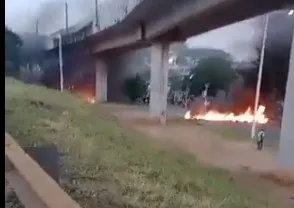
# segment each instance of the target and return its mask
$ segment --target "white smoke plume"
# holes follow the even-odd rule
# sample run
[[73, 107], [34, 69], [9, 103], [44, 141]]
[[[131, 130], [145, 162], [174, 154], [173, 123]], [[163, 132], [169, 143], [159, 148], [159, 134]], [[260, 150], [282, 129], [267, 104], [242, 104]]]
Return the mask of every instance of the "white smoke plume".
[[[35, 32], [36, 28], [36, 23], [39, 19], [39, 32], [42, 34], [49, 34], [58, 30], [65, 27], [65, 1], [57, 0], [41, 0], [37, 1], [21, 0], [5, 0], [5, 16], [6, 18], [5, 23], [15, 31], [26, 32]], [[72, 25], [85, 18], [88, 16], [93, 15], [95, 10], [95, 0], [68, 0], [68, 13], [69, 25]], [[100, 0], [99, 2], [104, 2]]]

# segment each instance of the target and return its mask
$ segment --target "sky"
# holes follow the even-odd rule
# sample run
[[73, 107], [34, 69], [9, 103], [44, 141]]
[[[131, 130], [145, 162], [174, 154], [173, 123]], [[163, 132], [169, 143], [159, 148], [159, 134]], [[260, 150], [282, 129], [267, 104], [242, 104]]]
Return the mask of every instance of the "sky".
[[[51, 33], [64, 27], [64, 6], [65, 0], [5, 0], [5, 24], [17, 32], [34, 32], [35, 30], [36, 21], [39, 17], [39, 33]], [[256, 58], [255, 45], [258, 37], [261, 33], [260, 22], [261, 18], [255, 18], [218, 29], [203, 34], [186, 40], [189, 47], [195, 47], [219, 49], [223, 50], [233, 55], [234, 58], [239, 61], [249, 61]], [[73, 24], [86, 17], [90, 13], [89, 11], [93, 12], [95, 1], [93, 0], [67, 0], [68, 4], [69, 24]], [[99, 0], [99, 2], [104, 1], [108, 1], [106, 0]]]
[[[40, 33], [49, 34], [54, 32], [65, 27], [65, 0], [5, 0], [5, 23], [15, 31], [18, 32], [33, 32], [35, 31], [37, 19], [39, 19], [39, 29]], [[68, 4], [69, 24], [73, 24], [77, 23], [80, 19], [84, 19], [88, 15], [89, 11], [94, 14], [94, 10], [95, 0], [67, 0]], [[98, 0], [101, 2], [102, 0]]]

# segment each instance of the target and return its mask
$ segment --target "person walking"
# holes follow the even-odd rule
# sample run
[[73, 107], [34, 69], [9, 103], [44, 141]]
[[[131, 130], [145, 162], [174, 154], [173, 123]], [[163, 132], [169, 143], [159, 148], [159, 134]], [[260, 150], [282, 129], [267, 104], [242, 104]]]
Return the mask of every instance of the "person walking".
[[265, 134], [263, 127], [258, 133], [257, 136], [257, 148], [260, 152], [263, 148], [263, 145]]

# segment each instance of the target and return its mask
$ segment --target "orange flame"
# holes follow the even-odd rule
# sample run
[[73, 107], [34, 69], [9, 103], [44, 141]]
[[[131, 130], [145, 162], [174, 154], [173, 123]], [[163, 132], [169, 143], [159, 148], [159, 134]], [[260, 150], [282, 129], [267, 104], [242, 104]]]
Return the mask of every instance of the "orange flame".
[[222, 113], [212, 110], [204, 114], [195, 115], [191, 116], [191, 112], [189, 111], [188, 110], [184, 116], [185, 119], [195, 119], [213, 121], [229, 121], [233, 122], [252, 123], [254, 120], [258, 123], [263, 124], [267, 123], [269, 119], [265, 116], [264, 111], [265, 113], [265, 106], [261, 105], [260, 104], [257, 111], [255, 117], [252, 112], [250, 107], [243, 113], [236, 115], [233, 113]]
[[87, 102], [91, 103], [92, 104], [96, 103], [95, 102], [95, 98], [89, 97], [87, 97]]

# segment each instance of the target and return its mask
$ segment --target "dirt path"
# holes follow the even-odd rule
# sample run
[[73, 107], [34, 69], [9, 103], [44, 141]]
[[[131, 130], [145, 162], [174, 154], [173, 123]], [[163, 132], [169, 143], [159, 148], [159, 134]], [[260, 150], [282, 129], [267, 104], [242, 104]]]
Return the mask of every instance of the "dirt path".
[[166, 126], [161, 126], [147, 121], [147, 113], [137, 110], [133, 110], [126, 106], [118, 106], [112, 105], [107, 107], [112, 109], [110, 110], [121, 119], [130, 123], [137, 129], [152, 136], [153, 138], [163, 140], [173, 144], [194, 155], [199, 159], [206, 163], [219, 167], [232, 170], [238, 170], [242, 168], [250, 169], [256, 171], [265, 171], [275, 169], [275, 162], [274, 155], [266, 150], [262, 151], [257, 151], [254, 144], [249, 141], [239, 141], [225, 140], [215, 133], [207, 130], [195, 124], [185, 124], [177, 122], [171, 122]]
[[254, 144], [250, 141], [238, 140], [240, 141], [225, 140], [219, 135], [193, 123], [189, 123], [174, 121], [170, 121], [167, 126], [163, 126], [156, 124], [148, 119], [148, 111], [140, 111], [139, 108], [134, 109], [128, 106], [116, 105], [107, 105], [106, 107], [120, 119], [131, 125], [138, 130], [147, 134], [164, 145], [171, 145], [179, 148], [191, 154], [196, 156], [197, 159], [207, 164], [217, 167], [223, 168], [231, 171], [234, 176], [238, 181], [246, 186], [255, 187], [269, 198], [275, 198], [286, 203], [285, 207], [294, 207], [294, 200], [291, 198], [294, 197], [294, 185], [290, 187], [283, 187], [261, 177], [261, 172], [270, 172], [276, 168], [275, 161], [275, 157], [272, 152], [265, 150], [261, 151], [257, 151]]
[[216, 134], [206, 131], [200, 127], [182, 126], [175, 126], [175, 125], [164, 127], [147, 125], [149, 126], [137, 125], [138, 129], [151, 135], [155, 138], [162, 139], [173, 143], [188, 152], [195, 155], [198, 158], [204, 162], [215, 166], [232, 170], [237, 170], [241, 168], [248, 168], [252, 170], [259, 171], [269, 170], [275, 168], [273, 156], [264, 152], [258, 152], [252, 144], [247, 142], [243, 142], [225, 141], [219, 138]]

